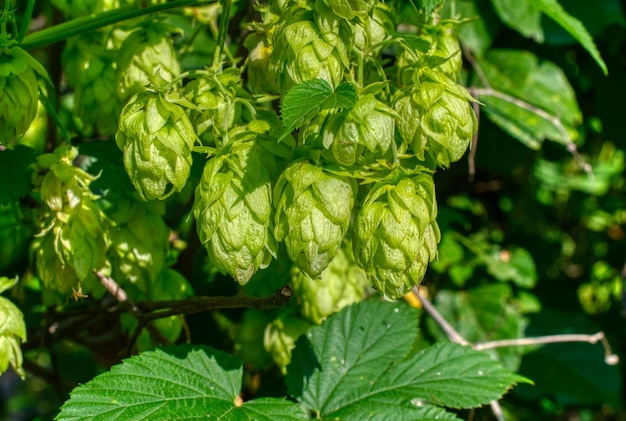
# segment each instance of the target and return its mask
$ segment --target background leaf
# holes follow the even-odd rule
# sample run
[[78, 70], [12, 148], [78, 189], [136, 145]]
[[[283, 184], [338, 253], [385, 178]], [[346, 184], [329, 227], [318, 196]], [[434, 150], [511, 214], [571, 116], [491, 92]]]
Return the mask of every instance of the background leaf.
[[35, 151], [25, 146], [18, 145], [13, 149], [6, 149], [0, 152], [0, 180], [4, 180], [0, 184], [0, 205], [4, 205], [18, 200], [28, 194], [30, 190], [30, 175], [33, 170], [28, 167], [35, 162]]
[[514, 0], [492, 0], [493, 7], [500, 18], [504, 23], [526, 37], [531, 38], [538, 42], [542, 42], [544, 38], [543, 31], [541, 24], [541, 12], [526, 1]]
[[144, 420], [165, 419], [220, 418], [228, 414], [236, 419], [248, 419], [271, 420], [276, 419], [295, 420], [306, 419], [297, 406], [282, 399], [264, 399], [237, 406], [235, 402], [240, 392], [242, 368], [238, 359], [230, 354], [204, 346], [193, 346], [186, 345], [168, 347], [140, 354], [127, 360], [72, 391], [70, 399], [64, 404], [57, 419], [62, 420], [82, 419], [86, 420], [99, 418]]
[[556, 0], [528, 0], [530, 4], [540, 10], [556, 22], [577, 40], [590, 54], [606, 75], [608, 74], [608, 69], [597, 48], [591, 36], [581, 22], [566, 12]]

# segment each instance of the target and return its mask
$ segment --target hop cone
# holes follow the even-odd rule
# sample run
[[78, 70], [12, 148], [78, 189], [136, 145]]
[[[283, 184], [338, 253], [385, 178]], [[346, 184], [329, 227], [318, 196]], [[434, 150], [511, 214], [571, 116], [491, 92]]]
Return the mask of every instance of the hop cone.
[[394, 119], [395, 111], [376, 99], [373, 95], [369, 94], [360, 97], [354, 107], [348, 112], [331, 112], [321, 113], [301, 132], [305, 143], [309, 143], [311, 138], [321, 138], [324, 148], [329, 150], [333, 161], [345, 166], [353, 165], [365, 150], [382, 156], [389, 148], [394, 137], [395, 124]]
[[231, 72], [209, 77], [201, 77], [194, 79], [185, 86], [183, 96], [197, 107], [189, 111], [190, 119], [196, 129], [196, 133], [203, 143], [209, 145], [215, 145], [217, 140], [224, 138], [228, 132], [240, 119], [241, 105], [235, 101], [236, 97], [236, 91], [240, 86], [240, 79], [238, 75]]
[[341, 247], [328, 266], [321, 274], [318, 279], [312, 279], [303, 273], [296, 267], [292, 267], [292, 279], [294, 294], [298, 301], [302, 316], [314, 323], [319, 324], [332, 314], [351, 304], [361, 301], [365, 296], [369, 283], [366, 273], [358, 266], [349, 252]]
[[439, 25], [439, 26], [429, 28], [429, 33], [425, 34], [425, 39], [431, 42], [431, 49], [428, 54], [434, 57], [438, 58], [436, 70], [445, 74], [454, 80], [456, 80], [460, 74], [463, 63], [462, 58], [461, 47], [452, 27]]
[[358, 17], [363, 19], [367, 17], [376, 4], [376, 0], [323, 0], [329, 6], [333, 13], [345, 19], [351, 19]]
[[477, 121], [470, 102], [472, 98], [465, 88], [455, 83], [445, 75], [441, 74], [438, 81], [430, 80], [422, 81], [418, 88], [412, 88], [402, 92], [395, 104], [395, 109], [399, 115], [397, 122], [400, 135], [404, 142], [412, 147], [413, 152], [424, 161], [426, 152], [440, 167], [448, 167], [450, 163], [459, 160], [466, 151], [477, 128]]
[[[144, 292], [148, 291], [158, 275], [164, 267], [168, 245], [169, 229], [163, 220], [160, 212], [154, 209], [154, 204], [159, 204], [163, 202], [134, 202], [124, 210], [127, 215], [116, 215], [117, 228], [111, 233], [111, 245], [109, 253], [114, 278], [119, 281], [128, 281]], [[120, 217], [124, 218], [121, 222]]]
[[276, 75], [277, 84], [281, 92], [285, 92], [292, 86], [301, 82], [320, 78], [325, 80], [333, 87], [338, 86], [342, 80], [344, 72], [349, 67], [348, 50], [351, 43], [351, 30], [347, 22], [333, 14], [323, 3], [318, 2], [315, 6], [320, 6], [321, 10], [313, 10], [298, 6], [292, 7], [280, 17], [275, 29], [272, 39], [272, 54], [269, 59], [268, 68], [270, 73]]
[[[23, 379], [25, 374], [22, 366], [23, 358], [20, 343], [25, 342], [27, 337], [26, 328], [23, 315], [19, 308], [6, 298], [0, 296], [0, 374], [4, 373], [10, 364]], [[14, 284], [17, 280], [10, 280], [5, 277], [0, 277], [0, 293]]]
[[353, 241], [354, 256], [359, 265], [367, 272], [382, 296], [388, 299], [394, 299], [402, 296], [420, 282], [426, 271], [428, 263], [436, 256], [440, 234], [436, 220], [437, 209], [432, 175], [425, 173], [409, 175], [400, 170], [396, 170], [394, 179], [378, 183], [370, 190], [356, 218]]
[[388, 6], [382, 3], [378, 2], [375, 6], [372, 13], [352, 23], [354, 38], [354, 44], [356, 48], [363, 51], [372, 49], [379, 50], [381, 43], [387, 39], [391, 33], [395, 32], [394, 11]]
[[194, 210], [199, 238], [207, 250], [211, 262], [221, 271], [232, 275], [239, 284], [245, 284], [258, 269], [267, 267], [274, 253], [274, 242], [270, 231], [271, 201], [271, 174], [275, 169], [276, 164], [272, 155], [253, 140], [234, 145], [229, 153], [213, 157], [205, 166], [201, 180], [196, 189]]
[[26, 132], [37, 113], [38, 95], [38, 88], [36, 75], [31, 63], [32, 58], [24, 51], [18, 47], [12, 48], [0, 48], [0, 144], [9, 144]]
[[152, 22], [130, 33], [120, 47], [120, 55], [117, 65], [117, 89], [119, 98], [124, 102], [134, 94], [145, 91], [157, 69], [165, 80], [171, 80], [180, 74], [180, 66], [169, 33], [173, 31], [170, 26], [157, 22]]
[[174, 94], [170, 96], [150, 91], [146, 91], [132, 97], [123, 109], [120, 118], [119, 128], [116, 135], [116, 143], [123, 152], [125, 169], [140, 196], [143, 200], [164, 199], [176, 191], [181, 191], [187, 180], [192, 162], [191, 152], [196, 136], [192, 125], [182, 107], [173, 102], [177, 100]]
[[322, 168], [313, 165], [306, 161], [292, 163], [280, 176], [274, 191], [275, 215], [275, 236], [277, 241], [284, 241], [288, 253], [291, 259], [304, 273], [313, 278], [318, 277], [331, 261], [341, 244], [349, 225], [356, 189], [355, 184], [350, 180], [324, 172]]
[[295, 346], [295, 341], [311, 327], [311, 323], [303, 319], [296, 317], [287, 313], [283, 313], [280, 317], [268, 324], [265, 329], [263, 342], [265, 350], [269, 353], [284, 375], [291, 358], [291, 352]]

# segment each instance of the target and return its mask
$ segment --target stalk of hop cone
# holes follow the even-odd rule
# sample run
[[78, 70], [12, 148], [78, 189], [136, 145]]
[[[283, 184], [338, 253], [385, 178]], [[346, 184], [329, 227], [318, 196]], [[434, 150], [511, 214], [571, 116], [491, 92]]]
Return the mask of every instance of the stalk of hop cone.
[[352, 40], [352, 31], [347, 21], [338, 17], [322, 2], [317, 2], [314, 9], [311, 5], [296, 6], [291, 7], [281, 16], [274, 30], [272, 40], [272, 53], [268, 63], [269, 73], [275, 75], [280, 92], [284, 93], [292, 86], [301, 82], [320, 78], [326, 80], [331, 86], [336, 87], [341, 83], [344, 73], [349, 67], [348, 53]]
[[330, 263], [317, 279], [312, 279], [294, 266], [291, 275], [293, 285], [294, 295], [299, 304], [302, 316], [316, 324], [321, 324], [326, 318], [344, 307], [363, 300], [370, 285], [367, 275], [356, 263], [350, 251], [341, 247]]
[[352, 166], [362, 154], [366, 150], [378, 156], [384, 155], [390, 147], [394, 137], [395, 123], [394, 119], [395, 111], [376, 99], [371, 93], [360, 97], [354, 107], [348, 112], [335, 112], [331, 110], [321, 113], [300, 132], [305, 144], [310, 143], [312, 138], [321, 138], [321, 143], [330, 153], [329, 159], [345, 166]]
[[192, 125], [182, 107], [176, 103], [181, 99], [174, 94], [168, 95], [151, 91], [146, 91], [132, 97], [123, 109], [115, 141], [124, 154], [124, 167], [142, 200], [164, 199], [176, 191], [180, 191], [185, 185], [188, 178], [192, 161], [192, 148], [197, 138]]
[[353, 246], [355, 259], [373, 281], [380, 294], [387, 299], [396, 299], [407, 293], [413, 286], [418, 285], [425, 273], [429, 262], [436, 256], [440, 233], [436, 220], [437, 210], [433, 179], [431, 174], [423, 172], [409, 174], [399, 167], [389, 178], [374, 185], [366, 197], [356, 219], [353, 237]]
[[341, 244], [349, 225], [356, 192], [356, 185], [352, 180], [325, 172], [322, 168], [305, 161], [293, 162], [280, 176], [274, 191], [275, 217], [275, 236], [277, 241], [284, 241], [289, 257], [304, 273], [313, 278], [318, 277], [334, 257]]
[[36, 74], [32, 64], [35, 59], [19, 47], [7, 48], [0, 48], [0, 144], [8, 145], [25, 133], [36, 116], [39, 95]]
[[[239, 283], [244, 285], [257, 270], [268, 266], [275, 252], [274, 240], [270, 229], [271, 205], [271, 175], [276, 169], [275, 157], [252, 139], [232, 145], [232, 149], [228, 152], [210, 159], [205, 166], [201, 180], [196, 189], [194, 210], [199, 238], [207, 250], [210, 260], [220, 271], [230, 274]], [[247, 133], [254, 136], [252, 132]]]
[[170, 33], [177, 30], [171, 26], [157, 21], [146, 21], [138, 29], [130, 33], [123, 42], [120, 48], [120, 56], [117, 62], [117, 89], [119, 98], [124, 102], [134, 94], [144, 91], [150, 83], [155, 72], [159, 71], [161, 76], [166, 80], [172, 80], [181, 73], [180, 67], [172, 41]]
[[434, 77], [421, 80], [418, 86], [401, 91], [395, 103], [395, 109], [399, 115], [397, 122], [398, 130], [403, 141], [409, 146], [419, 159], [424, 160], [427, 153], [441, 167], [449, 167], [449, 164], [460, 159], [466, 151], [477, 128], [477, 121], [470, 101], [474, 101], [465, 88], [457, 84], [444, 74], [431, 72]]

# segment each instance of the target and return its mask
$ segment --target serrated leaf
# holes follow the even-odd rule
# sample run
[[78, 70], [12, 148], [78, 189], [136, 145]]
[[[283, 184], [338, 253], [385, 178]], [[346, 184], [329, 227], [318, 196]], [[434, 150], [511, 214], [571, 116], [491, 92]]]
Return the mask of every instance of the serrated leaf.
[[558, 2], [557, 0], [526, 0], [532, 5], [551, 18], [577, 40], [590, 54], [603, 71], [606, 76], [608, 71], [605, 63], [601, 57], [599, 52], [590, 34], [580, 21], [566, 12]]
[[511, 28], [517, 31], [524, 36], [531, 38], [538, 42], [543, 42], [544, 36], [541, 24], [541, 12], [526, 1], [512, 0], [492, 0], [494, 9], [502, 21]]
[[355, 105], [358, 99], [358, 95], [356, 89], [352, 84], [346, 82], [342, 82], [336, 89], [334, 93], [330, 95], [328, 99], [322, 104], [321, 109], [327, 109], [332, 108], [351, 109]]
[[0, 205], [5, 205], [18, 200], [30, 192], [30, 175], [32, 170], [29, 166], [35, 162], [35, 151], [29, 148], [19, 145], [12, 149], [6, 149], [0, 152], [0, 179], [5, 181], [0, 184]]
[[[554, 124], [553, 119], [559, 119], [571, 138], [576, 136], [575, 127], [582, 119], [575, 94], [564, 73], [559, 67], [548, 61], [540, 62], [535, 55], [527, 51], [505, 50], [491, 50], [479, 62], [484, 74], [493, 90], [506, 95], [505, 97], [487, 93], [479, 95], [480, 101], [484, 103], [487, 116], [514, 137], [531, 148], [538, 149], [546, 138], [561, 143], [565, 142], [563, 134]], [[533, 107], [550, 116], [548, 118], [527, 106]], [[527, 105], [522, 106], [518, 100]]]
[[487, 355], [462, 346], [448, 343], [435, 345], [415, 355], [405, 356], [416, 339], [417, 329], [413, 320], [417, 321], [416, 310], [399, 304], [375, 302], [363, 302], [347, 308], [332, 316], [321, 326], [313, 328], [299, 340], [292, 354], [292, 362], [288, 369], [286, 381], [291, 393], [300, 401], [302, 407], [324, 418], [351, 420], [371, 419], [373, 408], [387, 408], [386, 419], [406, 419], [411, 409], [425, 407], [430, 404], [470, 408], [497, 399], [515, 382], [526, 380], [509, 372]]
[[421, 4], [421, 7], [423, 7], [426, 15], [430, 15], [434, 10], [442, 4], [444, 0], [418, 0], [418, 4]]
[[281, 101], [280, 108], [283, 125], [286, 129], [290, 131], [300, 126], [315, 116], [319, 111], [323, 103], [330, 97], [333, 92], [331, 85], [323, 79], [316, 79], [314, 80], [306, 81], [293, 86], [284, 96]]
[[427, 41], [415, 35], [400, 33], [393, 33], [392, 35], [394, 39], [404, 44], [410, 48], [417, 51], [421, 53], [426, 53], [430, 50], [431, 44]]
[[183, 345], [169, 347], [142, 353], [127, 360], [72, 391], [69, 399], [61, 409], [58, 420], [126, 419], [139, 420], [167, 419], [178, 420], [205, 418], [219, 419], [226, 416], [236, 419], [281, 420], [301, 420], [306, 419], [300, 409], [294, 404], [283, 399], [268, 398], [244, 403], [241, 407], [235, 404], [240, 392], [242, 377], [242, 367], [238, 359], [232, 355], [204, 346]]

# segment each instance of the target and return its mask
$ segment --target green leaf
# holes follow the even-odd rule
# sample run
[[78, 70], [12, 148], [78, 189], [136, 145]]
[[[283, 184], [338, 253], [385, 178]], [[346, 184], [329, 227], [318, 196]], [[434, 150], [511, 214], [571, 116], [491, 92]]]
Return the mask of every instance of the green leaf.
[[[538, 150], [545, 138], [562, 143], [566, 143], [565, 134], [555, 125], [554, 120], [559, 120], [568, 137], [574, 138], [577, 134], [574, 127], [581, 122], [582, 116], [573, 90], [562, 70], [553, 63], [546, 61], [540, 62], [535, 55], [527, 51], [505, 50], [491, 50], [479, 63], [491, 89], [476, 90], [479, 100], [484, 103], [487, 116], [511, 135], [529, 147]], [[474, 84], [479, 82], [475, 79]]]
[[510, 281], [523, 288], [533, 288], [537, 280], [537, 273], [534, 261], [529, 252], [521, 248], [515, 248], [504, 251], [494, 248], [492, 251], [482, 256], [487, 266], [488, 272], [497, 279], [504, 282]]
[[507, 371], [487, 354], [475, 351], [470, 348], [448, 343], [439, 344], [407, 357], [417, 334], [417, 310], [395, 303], [363, 302], [346, 308], [318, 327], [313, 328], [296, 343], [286, 379], [290, 392], [300, 401], [302, 407], [317, 414], [322, 418], [349, 420], [371, 419], [373, 408], [386, 408], [385, 419], [422, 419], [418, 416], [412, 418], [410, 409], [425, 408], [432, 404], [454, 407], [474, 407], [499, 398], [514, 382], [526, 380]]
[[405, 45], [410, 49], [417, 51], [421, 53], [426, 53], [430, 50], [431, 44], [427, 41], [415, 35], [408, 34], [402, 33], [392, 33], [394, 39]]
[[528, 0], [529, 3], [551, 18], [562, 27], [580, 43], [590, 54], [606, 75], [608, 74], [607, 66], [601, 57], [599, 52], [590, 34], [580, 21], [566, 12], [558, 2], [557, 0]]
[[[514, 339], [523, 337], [526, 321], [516, 309], [512, 303], [512, 291], [510, 286], [503, 284], [489, 284], [484, 286], [461, 291], [453, 291], [443, 290], [438, 292], [434, 304], [445, 319], [465, 338], [470, 342], [475, 343], [499, 339]], [[495, 358], [499, 360], [510, 370], [518, 370], [524, 348], [518, 347], [505, 347], [487, 351]], [[443, 330], [431, 319], [427, 319], [427, 326], [430, 333], [438, 340], [445, 341], [447, 337]]]
[[424, 8], [424, 11], [426, 15], [430, 15], [434, 10], [442, 4], [444, 0], [419, 0], [415, 1], [420, 8]]
[[463, 45], [470, 49], [476, 57], [480, 57], [488, 51], [492, 44], [495, 36], [501, 25], [500, 21], [490, 7], [479, 7], [482, 2], [470, 1], [461, 1], [453, 2], [447, 1], [444, 5], [441, 12], [442, 19], [451, 19], [455, 20], [461, 18], [467, 19], [458, 27], [458, 36]]
[[7, 290], [13, 287], [17, 284], [18, 280], [18, 277], [12, 278], [11, 278], [4, 276], [0, 276], [0, 293], [2, 293]]
[[224, 417], [241, 420], [301, 420], [306, 419], [300, 409], [294, 404], [283, 399], [268, 398], [247, 402], [239, 407], [236, 402], [240, 392], [242, 377], [241, 363], [235, 356], [208, 347], [184, 345], [169, 347], [139, 354], [114, 367], [109, 371], [74, 389], [58, 415], [57, 420], [126, 419], [140, 420], [169, 419], [180, 420], [202, 418], [220, 419]]
[[0, 185], [0, 205], [5, 205], [14, 202], [27, 195], [30, 191], [30, 175], [32, 171], [30, 167], [35, 161], [35, 151], [27, 147], [19, 145], [12, 149], [7, 149], [0, 152], [0, 180], [4, 180]]
[[280, 108], [283, 125], [288, 131], [294, 130], [313, 118], [322, 108], [323, 104], [331, 102], [331, 97], [333, 90], [330, 84], [322, 78], [303, 82], [292, 87], [281, 100]]
[[[4, 372], [10, 364], [20, 376], [24, 379], [24, 371], [22, 367], [23, 356], [20, 346], [21, 342], [25, 342], [27, 337], [24, 319], [22, 312], [9, 300], [0, 296], [0, 374]], [[9, 280], [3, 276], [0, 280], [5, 288]]]
[[512, 0], [491, 0], [497, 14], [504, 23], [524, 36], [531, 38], [538, 42], [543, 42], [544, 36], [541, 24], [541, 12], [526, 1]]

